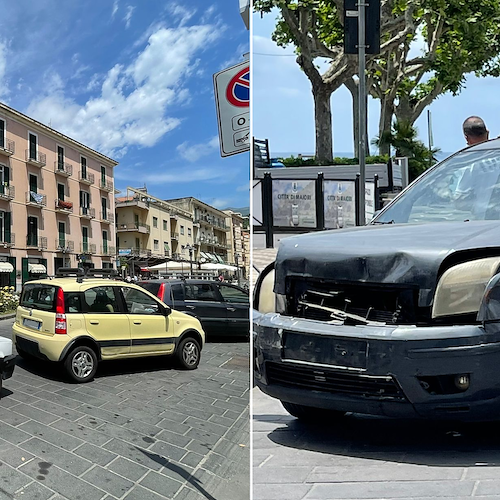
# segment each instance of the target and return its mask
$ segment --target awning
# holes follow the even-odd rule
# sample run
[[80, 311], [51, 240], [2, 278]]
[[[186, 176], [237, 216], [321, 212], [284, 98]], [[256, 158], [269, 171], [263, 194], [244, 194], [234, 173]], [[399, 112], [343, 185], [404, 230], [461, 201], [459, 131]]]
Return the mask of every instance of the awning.
[[218, 254], [215, 254], [216, 258], [219, 263], [223, 264], [224, 262], [223, 258]]
[[28, 271], [29, 273], [38, 274], [46, 274], [47, 272], [46, 267], [42, 264], [36, 264], [28, 263]]
[[14, 268], [12, 264], [8, 262], [0, 262], [0, 273], [9, 273], [14, 271]]

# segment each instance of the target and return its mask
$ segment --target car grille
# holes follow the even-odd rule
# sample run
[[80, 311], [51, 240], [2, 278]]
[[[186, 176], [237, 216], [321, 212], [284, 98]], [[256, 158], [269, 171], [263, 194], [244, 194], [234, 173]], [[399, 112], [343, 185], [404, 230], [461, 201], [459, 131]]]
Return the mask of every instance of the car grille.
[[[302, 318], [323, 321], [331, 321], [340, 320], [347, 324], [363, 324], [367, 322], [377, 322], [385, 324], [414, 324], [416, 320], [416, 308], [418, 293], [418, 288], [388, 286], [381, 284], [342, 284], [331, 282], [308, 280], [294, 280], [288, 295], [288, 314]], [[344, 317], [334, 311], [345, 313]]]
[[375, 398], [381, 400], [405, 400], [404, 394], [392, 377], [385, 377], [362, 375], [354, 373], [346, 373], [315, 367], [267, 362], [265, 366], [268, 384], [299, 388], [336, 394], [355, 396], [366, 398]]

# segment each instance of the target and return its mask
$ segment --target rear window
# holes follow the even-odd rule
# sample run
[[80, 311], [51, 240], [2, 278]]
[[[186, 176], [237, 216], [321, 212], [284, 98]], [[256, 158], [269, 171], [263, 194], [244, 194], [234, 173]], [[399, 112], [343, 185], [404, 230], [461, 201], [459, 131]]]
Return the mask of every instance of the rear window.
[[171, 289], [172, 299], [175, 304], [176, 300], [178, 302], [182, 302], [185, 300], [184, 297], [184, 292], [183, 285], [181, 284], [175, 284], [171, 286]]
[[148, 282], [140, 282], [139, 285], [151, 293], [156, 296], [158, 296], [158, 292], [160, 287], [160, 283]]
[[55, 312], [56, 308], [55, 299], [58, 287], [44, 284], [26, 284], [23, 289], [20, 301], [20, 305], [24, 307], [29, 308], [51, 312]]

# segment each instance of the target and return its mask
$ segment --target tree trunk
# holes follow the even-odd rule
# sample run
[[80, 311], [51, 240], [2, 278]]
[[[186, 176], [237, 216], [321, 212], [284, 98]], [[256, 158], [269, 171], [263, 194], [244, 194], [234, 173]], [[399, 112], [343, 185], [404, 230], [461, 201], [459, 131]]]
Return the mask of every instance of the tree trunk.
[[315, 115], [316, 141], [316, 152], [315, 150], [316, 159], [322, 162], [333, 163], [332, 130], [331, 99], [331, 92], [325, 89], [323, 85], [317, 86], [313, 84], [313, 88], [312, 90], [314, 99]]
[[[351, 78], [344, 83], [347, 88], [350, 92], [352, 97], [352, 105], [353, 127], [354, 155], [357, 158], [359, 158], [359, 86], [358, 82]], [[366, 106], [366, 116], [367, 118], [365, 126], [365, 136], [366, 138], [365, 151], [367, 157], [370, 153], [370, 149], [368, 133], [368, 109]]]
[[[384, 97], [381, 101], [381, 110], [379, 122], [379, 141], [383, 136], [384, 132], [391, 132], [392, 120], [394, 113], [394, 102]], [[379, 155], [390, 155], [390, 144], [384, 144], [379, 145]]]

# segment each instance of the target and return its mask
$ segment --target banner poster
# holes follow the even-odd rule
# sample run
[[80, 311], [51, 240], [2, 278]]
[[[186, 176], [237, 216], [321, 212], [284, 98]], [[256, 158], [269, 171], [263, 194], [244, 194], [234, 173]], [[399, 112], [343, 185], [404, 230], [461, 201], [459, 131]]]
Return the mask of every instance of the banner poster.
[[272, 187], [273, 219], [273, 226], [284, 227], [292, 227], [315, 228], [317, 224], [316, 217], [315, 180], [272, 180]]
[[365, 182], [365, 219], [367, 225], [371, 221], [374, 216], [375, 212], [375, 182]]
[[330, 229], [336, 229], [346, 227], [351, 227], [355, 226], [355, 182], [351, 181], [338, 181], [326, 180], [323, 182], [324, 204], [324, 212], [325, 228]]

